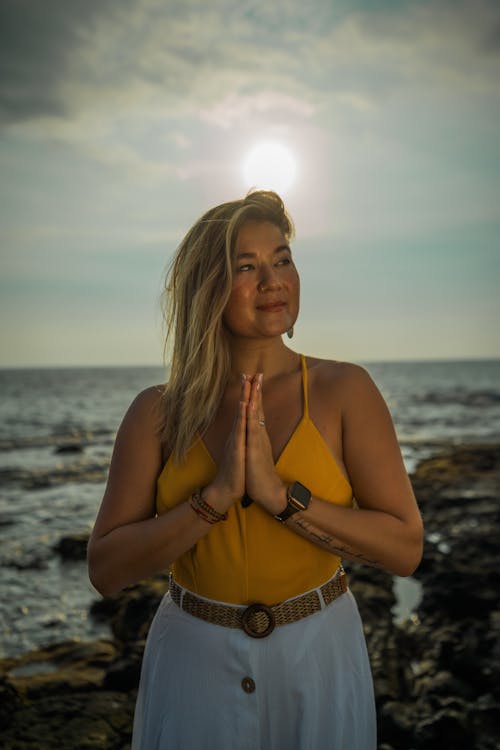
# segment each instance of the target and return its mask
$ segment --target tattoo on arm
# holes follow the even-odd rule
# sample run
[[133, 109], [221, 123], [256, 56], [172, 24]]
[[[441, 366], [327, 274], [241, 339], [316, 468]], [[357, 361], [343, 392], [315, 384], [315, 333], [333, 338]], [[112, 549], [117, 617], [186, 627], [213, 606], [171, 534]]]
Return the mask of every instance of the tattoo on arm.
[[304, 519], [295, 514], [288, 522], [290, 528], [317, 545], [333, 553], [346, 558], [361, 562], [374, 567], [381, 567], [379, 561], [367, 557], [349, 547]]

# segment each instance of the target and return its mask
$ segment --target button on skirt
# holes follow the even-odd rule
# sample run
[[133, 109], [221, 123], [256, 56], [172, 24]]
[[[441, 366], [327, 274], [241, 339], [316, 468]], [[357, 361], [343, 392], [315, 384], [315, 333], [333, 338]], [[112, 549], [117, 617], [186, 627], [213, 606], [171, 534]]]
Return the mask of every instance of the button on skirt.
[[259, 639], [248, 636], [244, 631], [205, 622], [180, 609], [166, 592], [153, 619], [146, 642], [134, 715], [132, 750], [376, 750], [376, 721], [373, 683], [360, 615], [352, 591], [348, 591], [317, 612], [293, 623], [276, 627], [269, 636]]

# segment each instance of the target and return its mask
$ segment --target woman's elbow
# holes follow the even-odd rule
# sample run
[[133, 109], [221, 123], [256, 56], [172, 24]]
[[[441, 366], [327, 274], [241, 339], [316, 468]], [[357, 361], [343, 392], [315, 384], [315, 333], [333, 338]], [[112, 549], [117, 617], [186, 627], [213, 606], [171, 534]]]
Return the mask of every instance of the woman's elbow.
[[105, 584], [100, 575], [97, 567], [88, 556], [87, 563], [88, 571], [88, 575], [90, 582], [95, 590], [103, 597], [107, 597], [112, 593]]
[[398, 570], [394, 570], [395, 574], [401, 577], [409, 577], [416, 571], [422, 559], [423, 553], [423, 524], [421, 520], [412, 524], [409, 535], [404, 541], [404, 551], [398, 563]]
[[87, 562], [88, 574], [90, 582], [96, 591], [103, 597], [107, 597], [119, 592], [118, 588], [110, 586], [110, 583], [103, 574], [104, 570], [97, 547], [96, 540], [92, 540], [92, 536], [87, 547]]
[[89, 578], [90, 582], [96, 591], [103, 597], [108, 597], [118, 593], [122, 590], [123, 587], [115, 586], [110, 585], [108, 581], [99, 576], [93, 568], [89, 564], [88, 569]]

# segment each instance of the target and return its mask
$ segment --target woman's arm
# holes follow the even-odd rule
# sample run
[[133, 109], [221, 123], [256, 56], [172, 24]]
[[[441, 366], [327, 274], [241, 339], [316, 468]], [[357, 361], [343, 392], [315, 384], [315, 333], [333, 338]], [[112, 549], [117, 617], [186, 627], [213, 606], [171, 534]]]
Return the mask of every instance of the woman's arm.
[[289, 528], [321, 546], [340, 556], [382, 568], [401, 576], [410, 576], [420, 562], [422, 554], [423, 532], [422, 520], [402, 458], [391, 416], [383, 398], [367, 371], [356, 365], [349, 365], [342, 384], [342, 437], [344, 461], [358, 508], [340, 507], [312, 496], [308, 509], [295, 514], [286, 522]]
[[[345, 364], [342, 378], [335, 377], [335, 397], [342, 402], [342, 440], [344, 461], [358, 508], [341, 507], [312, 496], [308, 509], [294, 514], [285, 522], [291, 530], [337, 555], [382, 568], [401, 576], [411, 575], [421, 561], [423, 533], [422, 521], [408, 476], [406, 472], [390, 413], [382, 396], [366, 370], [354, 364]], [[286, 490], [274, 469], [268, 435], [259, 424], [258, 417], [263, 414], [261, 390], [256, 383], [252, 388], [248, 416], [247, 483], [252, 482], [251, 496], [272, 514], [281, 513], [286, 505]], [[328, 410], [328, 398], [321, 401]]]
[[[87, 553], [89, 576], [93, 585], [103, 596], [110, 595], [159, 571], [164, 569], [209, 532], [211, 526], [190, 507], [189, 499], [160, 516], [155, 517], [156, 482], [162, 467], [161, 447], [157, 428], [159, 416], [159, 391], [155, 386], [140, 393], [131, 405], [124, 418], [117, 434], [104, 497], [89, 541]], [[233, 468], [239, 463], [235, 456], [240, 451], [241, 472], [244, 472], [244, 440], [246, 404], [240, 406], [228, 443], [234, 452], [231, 456]], [[225, 512], [234, 500], [227, 490], [229, 478], [219, 476], [204, 492], [205, 499], [220, 512]]]

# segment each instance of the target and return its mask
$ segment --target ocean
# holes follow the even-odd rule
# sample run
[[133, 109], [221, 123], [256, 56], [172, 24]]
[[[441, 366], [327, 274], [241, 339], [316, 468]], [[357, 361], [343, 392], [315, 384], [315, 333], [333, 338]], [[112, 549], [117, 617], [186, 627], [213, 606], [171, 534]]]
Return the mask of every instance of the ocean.
[[[71, 638], [91, 639], [109, 634], [107, 625], [94, 621], [88, 614], [89, 604], [100, 597], [88, 579], [85, 560], [63, 561], [53, 548], [62, 536], [90, 531], [101, 501], [116, 430], [129, 404], [141, 389], [164, 380], [164, 370], [156, 367], [0, 369], [0, 610], [0, 657], [17, 655], [30, 649]], [[449, 444], [500, 442], [500, 360], [466, 360], [462, 361], [435, 361], [363, 363], [377, 384], [391, 411], [407, 469], [410, 473], [419, 461]], [[410, 582], [401, 590], [410, 591]]]

